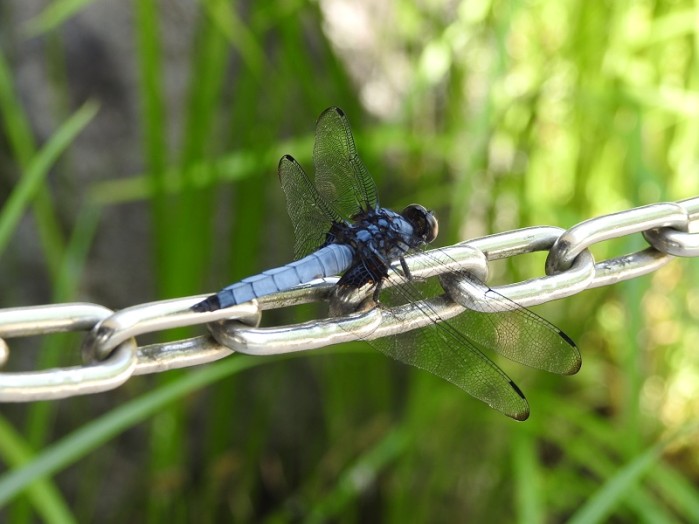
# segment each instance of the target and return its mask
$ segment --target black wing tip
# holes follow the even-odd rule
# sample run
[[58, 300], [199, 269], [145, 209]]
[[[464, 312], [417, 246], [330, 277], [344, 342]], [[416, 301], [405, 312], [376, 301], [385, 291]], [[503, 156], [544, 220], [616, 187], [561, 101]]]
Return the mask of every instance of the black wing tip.
[[212, 295], [204, 300], [192, 306], [191, 310], [195, 312], [208, 312], [215, 311], [221, 308], [220, 302], [217, 295]]
[[284, 154], [281, 158], [279, 162], [280, 165], [285, 161], [296, 163], [296, 161], [294, 157], [288, 154]]
[[581, 368], [582, 364], [582, 360], [580, 355], [579, 350], [576, 344], [564, 331], [558, 330], [559, 336], [568, 344], [570, 348], [574, 353], [576, 357], [569, 368], [565, 370], [562, 374], [567, 375], [573, 375], [577, 373]]
[[519, 396], [524, 402], [523, 408], [519, 411], [514, 412], [506, 413], [506, 415], [515, 420], [520, 421], [524, 421], [528, 419], [530, 414], [528, 405], [526, 401], [526, 397], [520, 388], [514, 382], [510, 380], [509, 383], [511, 387]]
[[526, 400], [526, 398], [524, 394], [520, 388], [512, 381], [509, 382], [510, 385], [514, 390], [521, 398], [521, 399]]
[[577, 350], [577, 346], [575, 342], [564, 332], [560, 330], [559, 331], [559, 335], [571, 346]]
[[292, 164], [298, 164], [294, 157], [288, 154], [284, 154], [280, 159], [278, 165], [277, 171], [278, 177], [281, 182], [282, 178], [282, 168], [285, 162], [288, 162]]
[[318, 119], [319, 120], [321, 120], [323, 116], [329, 113], [334, 113], [339, 116], [342, 117], [346, 117], [346, 113], [340, 108], [336, 106], [331, 106], [324, 110], [320, 115]]

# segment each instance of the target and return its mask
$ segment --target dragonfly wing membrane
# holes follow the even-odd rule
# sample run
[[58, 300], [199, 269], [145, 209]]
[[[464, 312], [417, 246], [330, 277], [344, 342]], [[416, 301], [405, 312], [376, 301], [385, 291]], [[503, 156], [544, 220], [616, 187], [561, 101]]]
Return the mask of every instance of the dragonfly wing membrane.
[[[522, 392], [510, 378], [448, 321], [440, 317], [439, 308], [452, 302], [445, 296], [434, 297], [435, 282], [410, 280], [387, 265], [383, 268], [401, 283], [384, 290], [380, 298], [383, 315], [397, 326], [410, 326], [416, 313], [429, 319], [428, 326], [386, 337], [367, 341], [384, 354], [404, 363], [429, 372], [448, 381], [502, 413], [517, 420], [525, 420], [529, 415], [529, 406]], [[375, 274], [372, 280], [379, 281], [382, 275]]]
[[279, 179], [286, 198], [287, 210], [293, 225], [295, 237], [294, 255], [298, 260], [316, 250], [324, 244], [327, 234], [333, 223], [343, 220], [338, 212], [322, 199], [315, 187], [305, 172], [295, 159], [288, 154], [281, 158], [278, 168]]
[[477, 298], [479, 311], [469, 309], [451, 321], [459, 331], [466, 334], [478, 347], [494, 351], [513, 361], [538, 369], [558, 374], [573, 375], [579, 370], [582, 362], [579, 350], [573, 341], [558, 328], [540, 316], [490, 288], [474, 276], [465, 272], [460, 272], [450, 277], [451, 282], [469, 295]]
[[374, 209], [378, 207], [377, 191], [374, 181], [358, 155], [350, 127], [346, 115], [339, 108], [331, 107], [323, 112], [317, 120], [314, 150], [313, 154], [315, 167], [315, 183], [319, 193], [324, 199], [340, 212], [343, 217], [349, 219], [362, 210]]
[[[440, 299], [448, 301], [447, 297], [438, 297], [436, 302], [424, 299], [423, 293], [417, 289], [414, 281], [405, 281], [404, 283], [388, 290], [382, 295], [382, 303], [409, 304], [431, 320], [428, 326], [391, 337], [374, 340], [369, 342], [385, 354], [402, 362], [430, 372], [456, 385], [467, 393], [506, 415], [517, 420], [525, 420], [529, 414], [529, 406], [522, 392], [512, 380], [491, 360], [484, 354], [447, 320], [443, 320], [435, 308]], [[390, 308], [385, 310], [384, 314], [392, 316], [401, 324], [404, 320], [401, 308]]]

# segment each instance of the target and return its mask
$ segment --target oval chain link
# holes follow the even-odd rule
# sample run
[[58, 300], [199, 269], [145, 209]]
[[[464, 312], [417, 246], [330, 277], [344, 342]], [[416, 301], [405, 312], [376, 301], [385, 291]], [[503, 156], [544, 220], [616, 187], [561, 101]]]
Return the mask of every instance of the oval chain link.
[[[295, 289], [215, 312], [195, 313], [188, 308], [207, 296], [203, 295], [143, 304], [115, 312], [97, 304], [79, 303], [0, 309], [0, 368], [12, 355], [8, 339], [75, 331], [89, 331], [81, 347], [83, 365], [32, 371], [0, 372], [0, 401], [28, 401], [63, 398], [117, 388], [132, 376], [207, 363], [239, 352], [257, 355], [268, 355], [309, 350], [351, 340], [371, 339], [419, 328], [430, 321], [415, 304], [404, 304], [398, 316], [377, 308], [362, 312], [285, 326], [258, 328], [262, 311], [311, 302], [330, 301], [337, 278], [328, 278], [311, 282]], [[431, 308], [446, 320], [467, 309], [494, 311], [498, 309], [498, 302], [458, 277], [460, 272], [472, 274], [485, 283], [488, 279], [489, 262], [536, 251], [548, 251], [544, 275], [521, 282], [492, 287], [494, 291], [526, 307], [564, 298], [591, 288], [608, 285], [652, 272], [676, 257], [699, 257], [699, 196], [674, 203], [658, 203], [587, 220], [567, 230], [545, 226], [526, 228], [479, 238], [406, 258], [412, 274], [419, 278], [438, 277], [447, 294], [428, 299]], [[589, 249], [593, 244], [641, 232], [650, 246], [644, 250], [596, 263]], [[178, 341], [138, 346], [134, 337], [174, 328], [207, 324], [211, 334]], [[384, 286], [400, 285], [399, 279], [388, 278]]]

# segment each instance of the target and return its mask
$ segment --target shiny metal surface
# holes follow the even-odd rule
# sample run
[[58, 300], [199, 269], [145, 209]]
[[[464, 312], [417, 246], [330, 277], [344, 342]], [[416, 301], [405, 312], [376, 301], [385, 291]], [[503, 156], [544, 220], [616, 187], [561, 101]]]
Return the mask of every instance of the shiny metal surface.
[[[132, 376], [203, 364], [240, 352], [257, 355], [269, 355], [314, 349], [351, 340], [369, 340], [423, 327], [428, 320], [419, 302], [400, 305], [400, 314], [375, 309], [293, 325], [258, 328], [263, 311], [311, 302], [332, 301], [337, 277], [316, 280], [295, 289], [229, 308], [207, 313], [194, 313], [188, 308], [208, 295], [202, 295], [137, 305], [115, 312], [98, 304], [76, 303], [0, 309], [0, 368], [12, 357], [12, 339], [31, 336], [49, 336], [56, 332], [88, 331], [81, 348], [84, 365], [61, 368], [20, 372], [0, 372], [0, 401], [11, 402], [62, 398], [112, 389], [122, 384]], [[412, 276], [420, 278], [439, 278], [446, 294], [428, 299], [430, 310], [447, 320], [469, 308], [490, 312], [508, 308], [506, 301], [498, 301], [497, 293], [526, 307], [563, 298], [596, 287], [609, 285], [652, 272], [676, 257], [699, 257], [699, 196], [674, 203], [659, 203], [591, 219], [565, 230], [547, 226], [527, 228], [488, 236], [414, 255], [406, 259]], [[546, 266], [541, 277], [491, 288], [497, 294], [489, 294], [470, 280], [461, 278], [458, 272], [466, 272], [487, 283], [489, 261], [512, 257], [534, 251], [549, 251]], [[645, 250], [596, 263], [587, 248], [596, 243], [641, 232], [649, 245]], [[174, 342], [138, 346], [135, 337], [173, 328], [207, 324], [211, 334]], [[385, 287], [399, 285], [400, 278], [388, 278]]]
[[658, 203], [587, 220], [571, 228], [558, 238], [549, 252], [546, 264], [547, 273], [554, 274], [569, 269], [578, 255], [585, 249], [597, 243], [611, 239], [618, 238], [656, 228], [669, 227], [685, 231], [688, 227], [689, 219], [686, 210], [677, 203]]

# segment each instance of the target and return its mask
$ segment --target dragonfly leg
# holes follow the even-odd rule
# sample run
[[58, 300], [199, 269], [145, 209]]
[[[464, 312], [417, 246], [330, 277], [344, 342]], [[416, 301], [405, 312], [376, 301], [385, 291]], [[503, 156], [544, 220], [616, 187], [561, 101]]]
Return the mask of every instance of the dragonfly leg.
[[383, 279], [379, 279], [377, 283], [374, 290], [372, 297], [373, 301], [378, 304], [379, 302], [379, 297], [381, 290], [383, 286]]
[[399, 259], [405, 278], [410, 281], [413, 280], [412, 275], [406, 262], [403, 256], [402, 258], [402, 255]]

